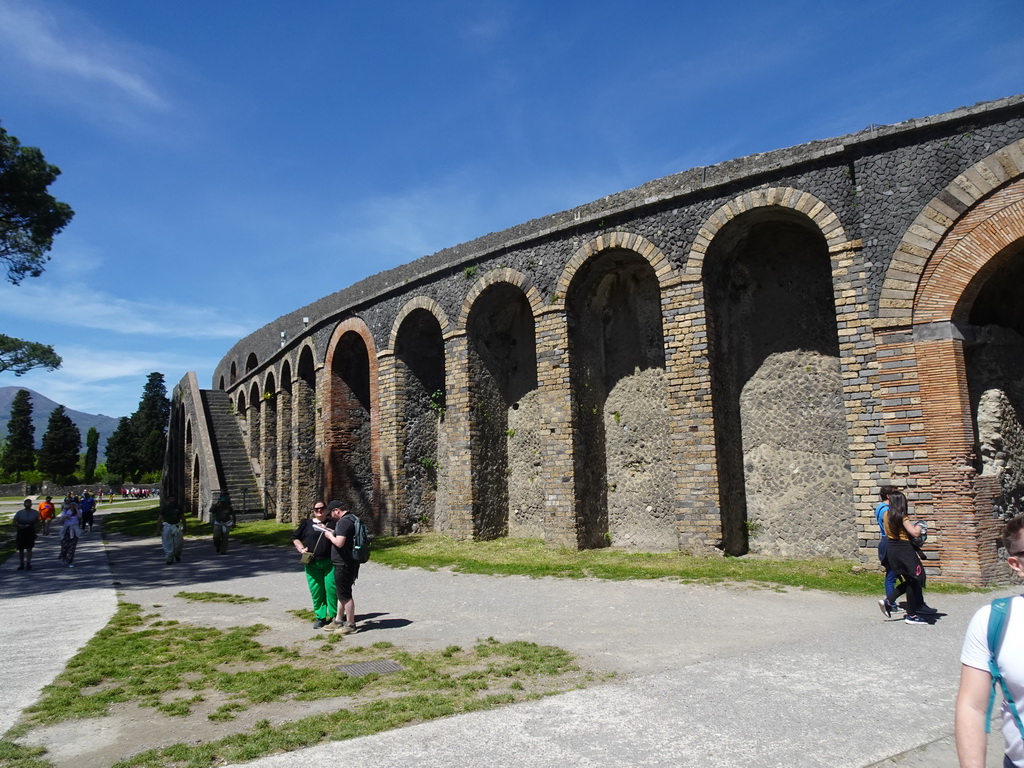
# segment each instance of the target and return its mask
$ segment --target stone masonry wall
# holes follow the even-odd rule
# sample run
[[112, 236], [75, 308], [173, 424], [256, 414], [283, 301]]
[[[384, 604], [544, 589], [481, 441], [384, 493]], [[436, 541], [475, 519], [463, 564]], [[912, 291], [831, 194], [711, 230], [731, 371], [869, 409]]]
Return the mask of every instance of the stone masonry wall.
[[[453, 536], [542, 535], [550, 546], [600, 546], [857, 557], [872, 563], [877, 533], [871, 512], [878, 485], [894, 482], [908, 490], [916, 517], [933, 517], [928, 566], [932, 574], [970, 581], [989, 579], [997, 554], [993, 541], [995, 512], [1017, 493], [1017, 398], [1006, 385], [984, 386], [984, 369], [1011, 373], [1015, 353], [988, 338], [965, 350], [957, 330], [974, 301], [992, 302], [981, 289], [1001, 265], [1024, 261], [1024, 222], [1014, 185], [1024, 178], [1024, 98], [1016, 98], [680, 173], [435, 254], [358, 283], [280, 318], [233, 346], [212, 379], [233, 394], [300, 366], [311, 351], [316, 377], [296, 376], [288, 415], [250, 425], [250, 435], [278, 432], [290, 422], [292, 450], [262, 440], [254, 458], [275, 463], [270, 477], [291, 478], [293, 500], [323, 490], [325, 459], [332, 478], [355, 466], [335, 446], [343, 415], [319, 409], [331, 380], [327, 367], [347, 364], [328, 350], [340, 324], [359, 322], [376, 360], [390, 360], [409, 306], [428, 310], [443, 333], [444, 415], [436, 420], [436, 494], [433, 499], [409, 458], [434, 439], [411, 403], [425, 392], [399, 365], [387, 363], [369, 378], [376, 401], [366, 427], [374, 447], [359, 473], [389, 489], [379, 501], [383, 526], [400, 531], [433, 503], [433, 528]], [[534, 383], [510, 395], [509, 371], [494, 365], [512, 346], [536, 367]], [[521, 318], [511, 325], [502, 314], [514, 296]]]

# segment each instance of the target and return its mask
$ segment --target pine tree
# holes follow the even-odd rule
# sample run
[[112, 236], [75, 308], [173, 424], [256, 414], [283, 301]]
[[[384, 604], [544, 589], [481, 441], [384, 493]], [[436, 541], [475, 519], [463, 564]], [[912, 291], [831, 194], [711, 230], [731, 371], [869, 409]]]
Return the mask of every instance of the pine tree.
[[160, 471], [163, 466], [166, 441], [166, 435], [171, 405], [167, 397], [163, 374], [156, 372], [149, 374], [138, 409], [131, 418], [137, 473]]
[[30, 471], [35, 467], [35, 430], [32, 420], [33, 407], [30, 393], [23, 389], [17, 392], [12, 403], [11, 414], [8, 426], [8, 434], [3, 456], [3, 472], [20, 480], [21, 472]]
[[67, 414], [64, 405], [60, 405], [51, 413], [38, 457], [38, 468], [46, 476], [59, 482], [68, 480], [77, 468], [81, 443], [81, 435], [78, 428]]
[[99, 433], [95, 427], [90, 427], [87, 434], [86, 443], [87, 448], [84, 463], [84, 482], [88, 484], [93, 482], [95, 477], [98, 457], [98, 453]]
[[106, 450], [108, 473], [123, 479], [132, 479], [137, 471], [131, 421], [128, 417], [122, 417], [116, 429], [108, 439]]

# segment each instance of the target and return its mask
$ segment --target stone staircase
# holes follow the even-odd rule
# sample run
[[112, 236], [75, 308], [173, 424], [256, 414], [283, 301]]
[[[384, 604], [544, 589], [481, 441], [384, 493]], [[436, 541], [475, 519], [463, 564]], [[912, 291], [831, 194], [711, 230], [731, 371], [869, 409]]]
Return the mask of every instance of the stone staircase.
[[221, 487], [228, 490], [232, 505], [239, 519], [256, 519], [265, 517], [265, 503], [251, 464], [236, 417], [232, 412], [230, 399], [226, 393], [220, 390], [201, 390], [201, 397], [209, 426]]

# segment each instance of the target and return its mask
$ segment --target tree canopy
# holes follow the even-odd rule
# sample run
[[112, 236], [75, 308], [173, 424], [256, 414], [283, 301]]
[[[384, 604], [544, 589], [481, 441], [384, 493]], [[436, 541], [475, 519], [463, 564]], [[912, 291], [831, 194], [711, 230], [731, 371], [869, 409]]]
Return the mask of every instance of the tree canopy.
[[35, 465], [35, 429], [32, 421], [33, 405], [29, 391], [22, 389], [16, 393], [12, 403], [6, 443], [3, 453], [2, 467], [4, 474], [19, 478], [22, 472], [31, 471]]
[[99, 433], [95, 427], [90, 427], [87, 433], [86, 440], [86, 451], [83, 468], [83, 481], [86, 483], [92, 483], [95, 478], [98, 456]]
[[166, 444], [166, 434], [171, 404], [166, 395], [166, 388], [163, 374], [156, 372], [149, 374], [138, 409], [131, 417], [138, 467], [140, 473], [159, 471], [163, 466]]
[[121, 417], [118, 426], [108, 439], [106, 449], [106, 462], [108, 470], [111, 474], [121, 478], [133, 478], [137, 473], [131, 422], [128, 417]]
[[163, 466], [166, 443], [166, 431], [170, 414], [171, 403], [167, 397], [163, 374], [155, 372], [149, 374], [137, 411], [129, 417], [121, 418], [117, 428], [106, 443], [107, 470], [112, 474], [126, 479], [137, 480], [143, 475], [160, 471]]
[[17, 139], [0, 126], [0, 260], [6, 268], [8, 281], [16, 285], [26, 277], [37, 277], [42, 273], [55, 237], [71, 220], [74, 212], [67, 204], [57, 201], [47, 190], [60, 173], [60, 169], [46, 162], [39, 148], [22, 146]]
[[64, 406], [60, 405], [51, 413], [37, 459], [38, 469], [47, 476], [58, 481], [71, 477], [77, 468], [81, 446], [81, 435], [78, 428], [67, 414]]
[[0, 372], [10, 371], [19, 376], [35, 368], [43, 368], [47, 370], [54, 370], [60, 367], [62, 360], [56, 353], [52, 346], [18, 339], [6, 335], [0, 334]]
[[[60, 173], [60, 169], [48, 163], [39, 148], [22, 146], [17, 138], [9, 134], [0, 125], [0, 265], [5, 268], [7, 280], [16, 286], [26, 277], [37, 277], [43, 272], [55, 237], [70, 221], [74, 214], [70, 206], [55, 199], [47, 189]], [[34, 368], [53, 370], [60, 366], [61, 359], [51, 346], [0, 335], [0, 372], [11, 370], [18, 376]]]

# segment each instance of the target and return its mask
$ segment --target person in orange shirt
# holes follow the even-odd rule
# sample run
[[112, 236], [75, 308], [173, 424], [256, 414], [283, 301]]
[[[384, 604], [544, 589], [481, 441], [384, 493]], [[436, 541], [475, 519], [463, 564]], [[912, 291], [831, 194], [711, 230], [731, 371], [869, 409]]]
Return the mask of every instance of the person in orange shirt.
[[55, 513], [55, 508], [52, 502], [52, 497], [48, 495], [44, 501], [39, 503], [38, 508], [39, 517], [42, 525], [43, 535], [49, 535], [49, 530], [50, 522], [53, 518]]

